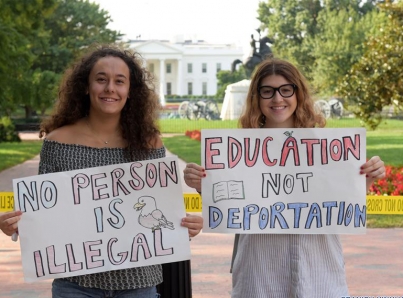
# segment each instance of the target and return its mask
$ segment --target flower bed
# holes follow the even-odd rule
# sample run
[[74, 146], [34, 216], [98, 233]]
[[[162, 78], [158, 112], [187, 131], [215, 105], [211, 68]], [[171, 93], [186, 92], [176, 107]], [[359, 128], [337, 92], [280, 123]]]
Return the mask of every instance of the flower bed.
[[379, 179], [373, 183], [369, 190], [371, 195], [395, 196], [403, 196], [403, 168], [401, 168], [390, 166], [386, 166], [386, 177], [382, 179]]

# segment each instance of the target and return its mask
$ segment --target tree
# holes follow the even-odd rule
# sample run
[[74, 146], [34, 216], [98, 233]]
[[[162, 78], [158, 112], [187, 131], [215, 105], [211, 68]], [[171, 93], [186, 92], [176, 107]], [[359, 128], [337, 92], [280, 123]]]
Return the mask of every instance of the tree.
[[240, 66], [239, 69], [234, 71], [234, 72], [223, 70], [219, 71], [217, 74], [217, 80], [219, 88], [218, 89], [216, 94], [216, 98], [220, 99], [224, 99], [226, 87], [230, 84], [235, 83], [245, 79], [247, 79], [247, 77], [244, 69], [243, 66]]
[[339, 82], [356, 62], [361, 58], [364, 52], [364, 44], [369, 35], [374, 34], [373, 27], [377, 24], [385, 22], [385, 15], [375, 10], [369, 10], [364, 14], [357, 9], [353, 9], [349, 6], [333, 9], [325, 8], [319, 13], [318, 20], [318, 31], [313, 38], [308, 37], [306, 41], [312, 50], [311, 54], [314, 58], [314, 61], [311, 74], [314, 87], [321, 95], [334, 96]]
[[259, 18], [263, 27], [268, 29], [268, 34], [274, 38], [273, 52], [275, 56], [286, 59], [295, 64], [312, 81], [314, 86], [329, 89], [326, 93], [332, 93], [335, 88], [336, 83], [357, 60], [362, 54], [362, 45], [366, 35], [362, 33], [368, 29], [367, 23], [357, 23], [371, 13], [375, 6], [375, 1], [347, 0], [269, 0], [259, 4]]
[[26, 1], [0, 0], [0, 63], [0, 99], [0, 113], [9, 116], [18, 104], [18, 102], [14, 96], [20, 85], [19, 83], [25, 72], [30, 68], [35, 57], [31, 50], [32, 44], [42, 36], [46, 34], [43, 20], [53, 11], [56, 0]]
[[339, 93], [349, 98], [348, 99], [356, 108], [354, 114], [373, 129], [377, 127], [382, 119], [381, 111], [384, 106], [392, 105], [397, 109], [403, 109], [403, 75], [402, 71], [403, 67], [403, 1], [393, 3], [390, 1], [379, 6], [388, 16], [388, 20], [386, 24], [378, 27], [378, 34], [370, 37], [366, 45], [366, 50], [363, 56], [352, 68], [344, 78], [340, 85]]
[[26, 117], [29, 117], [34, 109], [43, 112], [45, 108], [51, 106], [57, 95], [56, 90], [61, 75], [68, 66], [92, 43], [115, 43], [123, 36], [118, 32], [106, 28], [111, 19], [107, 12], [100, 9], [99, 5], [83, 0], [44, 0], [28, 1], [0, 0], [0, 82], [0, 112], [9, 115], [19, 106], [24, 106], [26, 111]]
[[258, 18], [261, 22], [263, 27], [267, 29], [269, 37], [274, 38], [273, 51], [274, 55], [281, 58], [286, 59], [295, 64], [306, 73], [310, 74], [310, 67], [314, 61], [309, 48], [305, 46], [304, 40], [309, 36], [315, 36], [317, 29], [317, 17], [322, 8], [320, 4], [320, 0], [269, 0], [266, 2], [260, 2], [258, 10]]
[[115, 43], [123, 36], [118, 32], [108, 29], [107, 26], [111, 20], [107, 12], [100, 9], [99, 5], [82, 0], [57, 0], [56, 6], [52, 14], [44, 18], [44, 27], [47, 31], [31, 43], [31, 50], [32, 62], [30, 67], [20, 79], [18, 91], [25, 90], [25, 96], [19, 94], [17, 102], [25, 107], [26, 118], [30, 117], [33, 111], [41, 111], [43, 114], [46, 108], [52, 106], [57, 96], [57, 87], [62, 74], [69, 65], [76, 59], [93, 43]]
[[51, 31], [49, 39], [39, 47], [32, 50], [38, 55], [33, 65], [34, 69], [39, 68], [43, 70], [47, 70], [61, 74], [71, 62], [82, 54], [83, 50], [87, 49], [90, 44], [97, 43], [114, 43], [122, 37], [120, 33], [106, 28], [111, 19], [107, 11], [100, 9], [99, 5], [83, 0], [58, 0], [58, 4], [54, 12], [49, 18], [45, 19], [45, 27]]

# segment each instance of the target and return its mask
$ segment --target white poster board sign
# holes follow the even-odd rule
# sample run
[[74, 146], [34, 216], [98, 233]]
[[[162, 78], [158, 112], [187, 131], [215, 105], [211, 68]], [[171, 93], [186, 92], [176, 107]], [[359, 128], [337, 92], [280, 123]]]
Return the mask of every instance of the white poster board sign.
[[360, 167], [366, 162], [366, 129], [320, 129], [246, 129], [202, 130], [202, 165], [206, 170], [206, 177], [202, 179], [203, 214], [204, 222], [203, 232], [226, 233], [336, 234], [340, 233], [357, 234], [365, 233], [366, 219], [366, 204], [365, 175], [360, 175]]
[[27, 177], [13, 180], [16, 209], [24, 211], [19, 225], [24, 279], [28, 282], [135, 267], [180, 261], [190, 259], [190, 249], [188, 231], [180, 225], [182, 218], [186, 216], [183, 199], [180, 175], [176, 156], [167, 158], [143, 161]]

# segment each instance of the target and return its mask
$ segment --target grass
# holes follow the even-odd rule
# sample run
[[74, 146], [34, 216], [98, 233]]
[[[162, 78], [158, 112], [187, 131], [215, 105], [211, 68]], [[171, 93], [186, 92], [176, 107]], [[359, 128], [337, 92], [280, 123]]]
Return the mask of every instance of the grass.
[[163, 138], [163, 142], [170, 152], [177, 155], [181, 159], [187, 162], [193, 162], [199, 164], [201, 164], [200, 146], [200, 142], [189, 138], [190, 137], [184, 136], [175, 136], [171, 137]]
[[382, 215], [368, 214], [367, 217], [367, 227], [372, 228], [403, 228], [403, 215]]
[[39, 154], [42, 145], [42, 141], [23, 141], [18, 143], [0, 143], [0, 171], [4, 170], [11, 167], [21, 163], [29, 159], [30, 159]]
[[[197, 120], [179, 119], [161, 119], [159, 122], [162, 133], [183, 133], [187, 130], [216, 129], [237, 128], [238, 120], [230, 120], [222, 121], [220, 120], [208, 121], [204, 119]], [[394, 119], [388, 119], [383, 121], [375, 131], [367, 130], [368, 135], [369, 134], [373, 133], [381, 135], [383, 132], [392, 130], [395, 131], [400, 131], [403, 135], [403, 121]], [[360, 127], [364, 127], [358, 119], [350, 118], [344, 118], [339, 120], [333, 119], [328, 119], [326, 128], [337, 128]]]

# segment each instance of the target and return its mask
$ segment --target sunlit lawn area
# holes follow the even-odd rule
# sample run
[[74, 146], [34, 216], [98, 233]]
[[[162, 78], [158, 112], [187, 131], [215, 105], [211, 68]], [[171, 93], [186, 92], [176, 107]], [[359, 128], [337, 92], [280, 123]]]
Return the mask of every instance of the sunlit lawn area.
[[19, 143], [0, 143], [0, 171], [1, 171], [30, 159], [39, 154], [42, 145], [42, 141], [23, 141]]

